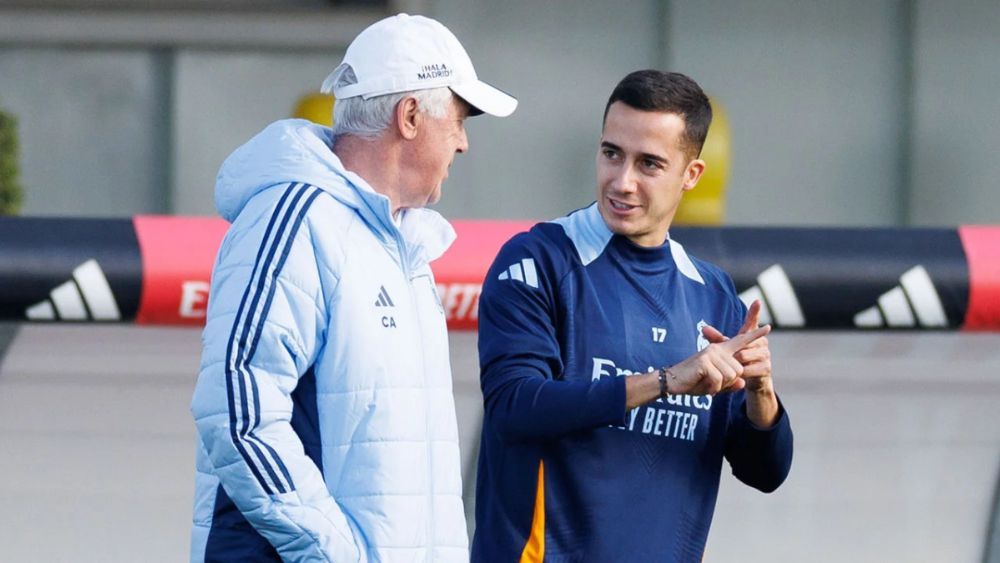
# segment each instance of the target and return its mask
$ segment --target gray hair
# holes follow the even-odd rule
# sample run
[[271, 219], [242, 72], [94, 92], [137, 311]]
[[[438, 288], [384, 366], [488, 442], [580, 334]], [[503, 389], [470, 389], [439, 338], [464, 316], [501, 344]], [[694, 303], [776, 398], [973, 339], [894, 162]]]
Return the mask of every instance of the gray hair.
[[446, 117], [453, 93], [446, 87], [436, 88], [390, 94], [365, 99], [361, 96], [335, 100], [333, 115], [334, 122], [333, 129], [333, 136], [348, 135], [369, 138], [376, 137], [392, 124], [396, 105], [406, 97], [414, 97], [417, 101], [419, 110], [435, 118]]

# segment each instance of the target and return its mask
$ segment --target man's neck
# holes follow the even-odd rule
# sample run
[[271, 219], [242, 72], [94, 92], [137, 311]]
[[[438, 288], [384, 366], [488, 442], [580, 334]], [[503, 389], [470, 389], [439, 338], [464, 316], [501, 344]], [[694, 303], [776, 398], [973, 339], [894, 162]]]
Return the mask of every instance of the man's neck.
[[391, 213], [395, 217], [400, 209], [401, 201], [400, 195], [401, 155], [400, 147], [383, 136], [372, 138], [365, 138], [349, 135], [336, 137], [332, 149], [346, 169], [359, 175], [377, 192], [387, 197], [390, 201]]

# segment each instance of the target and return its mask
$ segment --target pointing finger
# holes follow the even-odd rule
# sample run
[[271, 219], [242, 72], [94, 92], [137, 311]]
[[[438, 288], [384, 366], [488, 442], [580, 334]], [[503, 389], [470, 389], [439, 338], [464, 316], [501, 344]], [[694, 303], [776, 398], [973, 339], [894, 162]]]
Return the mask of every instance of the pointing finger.
[[702, 333], [710, 343], [719, 343], [724, 342], [729, 339], [717, 329], [709, 325], [705, 325], [702, 330]]
[[758, 327], [759, 325], [759, 318], [761, 307], [761, 303], [759, 299], [755, 299], [749, 307], [745, 321], [738, 334], [746, 333]]
[[730, 354], [734, 354], [756, 340], [767, 335], [771, 329], [771, 325], [764, 325], [764, 326], [756, 328], [748, 332], [742, 333], [726, 342], [722, 344]]

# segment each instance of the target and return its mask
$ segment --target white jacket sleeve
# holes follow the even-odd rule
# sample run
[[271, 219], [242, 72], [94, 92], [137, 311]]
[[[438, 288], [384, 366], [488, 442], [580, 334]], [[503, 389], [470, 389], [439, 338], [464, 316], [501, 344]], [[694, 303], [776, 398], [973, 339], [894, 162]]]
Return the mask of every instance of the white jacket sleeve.
[[223, 243], [213, 274], [201, 369], [192, 403], [192, 414], [214, 472], [232, 501], [254, 528], [268, 540], [286, 561], [360, 561], [365, 553], [348, 517], [329, 493], [318, 466], [306, 455], [301, 441], [290, 425], [293, 407], [292, 394], [300, 377], [310, 369], [325, 339], [327, 313], [325, 292], [337, 284], [329, 264], [318, 263], [307, 213], [319, 193], [314, 187], [264, 206], [257, 217], [239, 217]]

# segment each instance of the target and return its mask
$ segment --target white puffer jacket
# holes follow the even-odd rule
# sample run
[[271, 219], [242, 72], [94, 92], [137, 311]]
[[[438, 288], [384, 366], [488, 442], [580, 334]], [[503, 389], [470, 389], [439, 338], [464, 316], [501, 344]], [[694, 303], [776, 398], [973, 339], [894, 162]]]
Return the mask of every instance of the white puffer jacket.
[[290, 561], [468, 561], [468, 543], [462, 500], [459, 450], [445, 320], [429, 265], [451, 244], [455, 232], [441, 216], [430, 210], [406, 210], [398, 228], [392, 221], [388, 199], [372, 190], [364, 180], [345, 169], [330, 149], [330, 130], [298, 119], [275, 122], [235, 152], [224, 163], [216, 184], [216, 208], [232, 225], [219, 250], [212, 281], [201, 368], [191, 407], [200, 437], [191, 560], [261, 560], [277, 556]]

